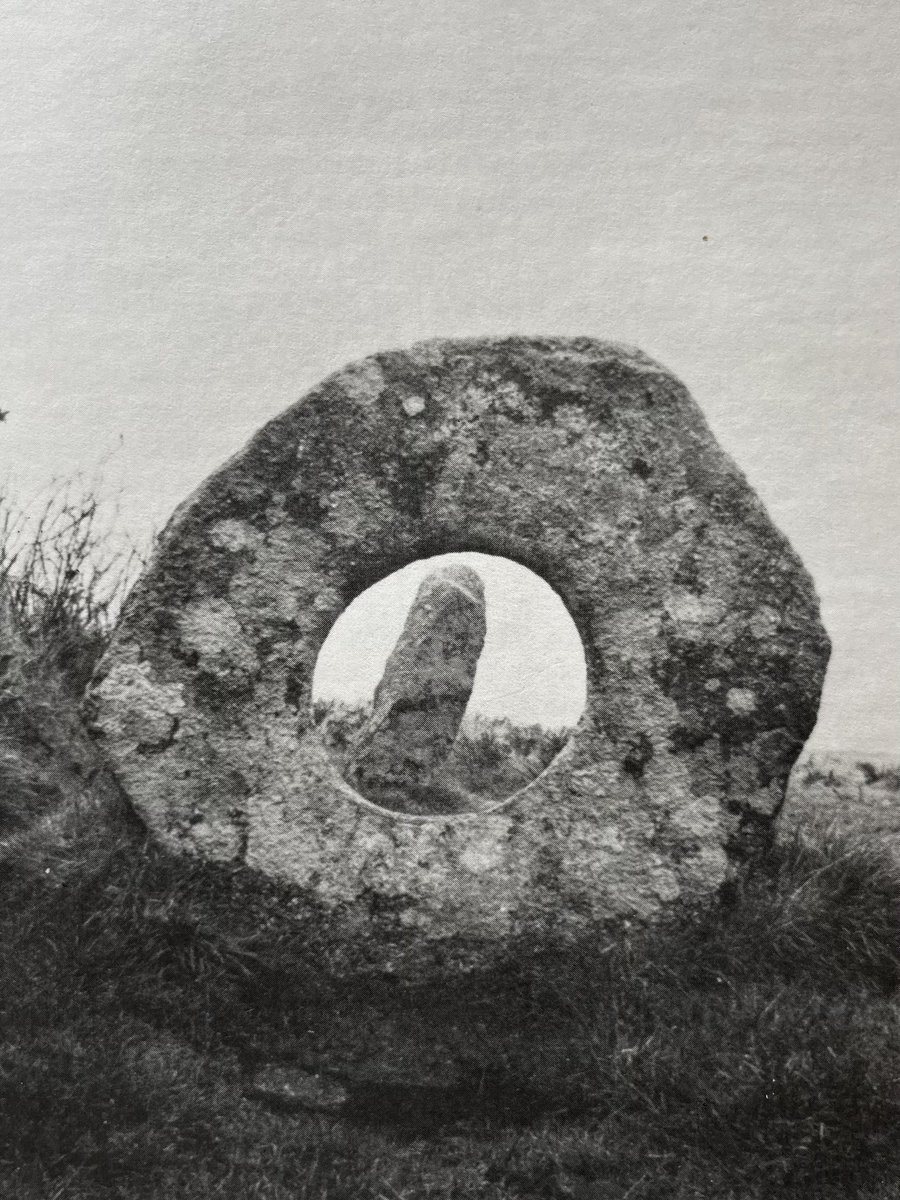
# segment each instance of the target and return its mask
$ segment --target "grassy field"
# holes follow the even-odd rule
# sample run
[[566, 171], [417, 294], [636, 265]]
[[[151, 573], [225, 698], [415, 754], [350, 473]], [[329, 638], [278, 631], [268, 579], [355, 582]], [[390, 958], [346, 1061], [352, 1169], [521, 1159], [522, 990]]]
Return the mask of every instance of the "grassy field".
[[[900, 972], [900, 882], [893, 858], [840, 840], [814, 848], [789, 840], [741, 897], [695, 924], [583, 947], [564, 958], [526, 963], [440, 987], [407, 988], [389, 980], [329, 981], [317, 967], [316, 949], [287, 929], [256, 923], [252, 884], [233, 873], [187, 866], [145, 846], [126, 820], [92, 812], [20, 840], [4, 864], [0, 926], [0, 1195], [7, 1197], [388, 1197], [562, 1198], [567, 1197], [895, 1197], [900, 1170], [900, 1016], [895, 995]], [[343, 1083], [349, 1098], [340, 1115], [274, 1111], [250, 1097], [255, 1070], [271, 1062], [292, 1063]]]
[[[340, 982], [324, 975], [314, 935], [263, 916], [264, 886], [243, 872], [176, 861], [148, 844], [78, 735], [75, 712], [86, 665], [107, 637], [111, 616], [96, 607], [71, 621], [39, 598], [53, 591], [33, 566], [31, 587], [6, 611], [0, 671], [0, 1190], [3, 1200], [348, 1199], [619, 1200], [896, 1200], [900, 1186], [900, 884], [897, 771], [888, 764], [812, 761], [796, 771], [781, 837], [764, 869], [714, 911], [691, 923], [595, 939], [554, 958], [513, 960], [489, 974], [419, 988], [369, 976]], [[338, 1113], [289, 1109], [256, 1097], [257, 1072], [275, 1062], [342, 1086], [346, 1099]]]

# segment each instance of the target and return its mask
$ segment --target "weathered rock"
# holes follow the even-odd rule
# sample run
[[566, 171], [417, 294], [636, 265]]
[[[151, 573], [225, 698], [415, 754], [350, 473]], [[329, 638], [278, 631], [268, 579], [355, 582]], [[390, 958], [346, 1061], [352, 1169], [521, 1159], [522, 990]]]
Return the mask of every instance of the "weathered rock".
[[[814, 724], [829, 651], [811, 579], [741, 474], [717, 444], [683, 385], [637, 349], [585, 339], [506, 339], [432, 343], [367, 359], [331, 377], [262, 430], [178, 510], [130, 601], [94, 685], [95, 724], [134, 806], [164, 845], [223, 862], [243, 863], [305, 898], [297, 910], [320, 912], [332, 953], [403, 971], [492, 961], [510, 945], [546, 945], [710, 899], [739, 864], [765, 846], [791, 767]], [[406, 563], [442, 552], [470, 550], [504, 555], [536, 570], [562, 597], [583, 639], [588, 677], [586, 712], [565, 749], [534, 782], [488, 810], [451, 817], [388, 813], [368, 803], [342, 780], [312, 720], [309, 689], [318, 650], [341, 610], [367, 587]]]
[[370, 798], [393, 808], [402, 805], [405, 789], [425, 786], [447, 757], [457, 735], [471, 692], [486, 630], [483, 582], [475, 571], [458, 563], [435, 570], [422, 582], [375, 693], [372, 714], [355, 739], [350, 758], [348, 777]]

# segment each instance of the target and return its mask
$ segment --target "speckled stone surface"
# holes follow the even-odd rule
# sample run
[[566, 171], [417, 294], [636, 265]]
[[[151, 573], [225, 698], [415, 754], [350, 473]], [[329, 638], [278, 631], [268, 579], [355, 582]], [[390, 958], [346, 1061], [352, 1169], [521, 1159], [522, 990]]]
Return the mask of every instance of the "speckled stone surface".
[[422, 581], [374, 695], [372, 713], [353, 741], [345, 777], [365, 795], [392, 809], [403, 805], [385, 802], [394, 791], [401, 795], [405, 786], [425, 786], [445, 761], [457, 735], [471, 693], [486, 631], [484, 588], [478, 573], [458, 562], [433, 571]]
[[[738, 469], [717, 445], [690, 394], [667, 370], [634, 348], [587, 339], [515, 339], [430, 342], [371, 357], [332, 376], [264, 428], [177, 510], [129, 603], [92, 689], [93, 724], [136, 811], [165, 846], [216, 860], [242, 863], [316, 902], [339, 949], [360, 946], [398, 972], [443, 959], [462, 966], [486, 962], [512, 941], [541, 945], [707, 901], [742, 862], [763, 851], [792, 765], [814, 724], [829, 650], [811, 579]], [[412, 560], [466, 549], [506, 556], [536, 571], [558, 591], [580, 632], [586, 654], [588, 693], [585, 715], [563, 753], [529, 786], [487, 811], [446, 817], [391, 814], [363, 800], [340, 778], [312, 724], [310, 686], [318, 650], [342, 609], [371, 584]]]

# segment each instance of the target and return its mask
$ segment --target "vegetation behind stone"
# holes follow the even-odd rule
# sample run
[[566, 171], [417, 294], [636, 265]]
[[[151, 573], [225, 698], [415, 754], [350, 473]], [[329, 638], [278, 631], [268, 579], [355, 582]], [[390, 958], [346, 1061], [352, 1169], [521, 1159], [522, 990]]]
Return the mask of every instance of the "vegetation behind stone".
[[[490, 717], [476, 713], [467, 713], [447, 760], [429, 791], [431, 797], [443, 787], [451, 803], [454, 789], [458, 798], [461, 792], [473, 805], [497, 802], [525, 786], [541, 773], [565, 745], [573, 730], [566, 728], [547, 728], [539, 723], [519, 725], [506, 718]], [[371, 712], [370, 706], [347, 705], [338, 701], [318, 702], [314, 707], [314, 717], [340, 771], [344, 774], [346, 758], [356, 733], [363, 727]], [[367, 790], [363, 794], [376, 802], [379, 798]], [[436, 804], [424, 811], [440, 811]]]

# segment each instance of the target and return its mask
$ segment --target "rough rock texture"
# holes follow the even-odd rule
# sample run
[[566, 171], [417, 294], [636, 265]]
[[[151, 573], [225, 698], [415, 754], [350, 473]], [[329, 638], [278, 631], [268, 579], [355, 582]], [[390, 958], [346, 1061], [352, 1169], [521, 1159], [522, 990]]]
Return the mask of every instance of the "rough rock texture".
[[[792, 765], [814, 724], [829, 650], [811, 580], [736, 466], [721, 452], [688, 392], [669, 372], [636, 349], [587, 339], [506, 339], [430, 343], [370, 358], [332, 376], [264, 428], [176, 512], [130, 601], [93, 685], [94, 724], [137, 811], [165, 845], [220, 861], [242, 863], [286, 885], [322, 913], [336, 952], [365, 954], [388, 970], [488, 962], [511, 943], [542, 945], [709, 899], [743, 860], [764, 848]], [[318, 649], [341, 610], [369, 585], [410, 561], [465, 549], [506, 556], [541, 574], [564, 600], [584, 643], [588, 681], [587, 710], [567, 746], [536, 781], [485, 811], [450, 817], [401, 815], [370, 805], [340, 778], [313, 724], [309, 689]]]
[[456, 737], [470, 696], [486, 630], [484, 588], [478, 573], [460, 563], [436, 569], [422, 582], [375, 694], [372, 714], [355, 739], [351, 750], [348, 776], [364, 795], [394, 809], [400, 803], [406, 788], [424, 786], [446, 759]]

